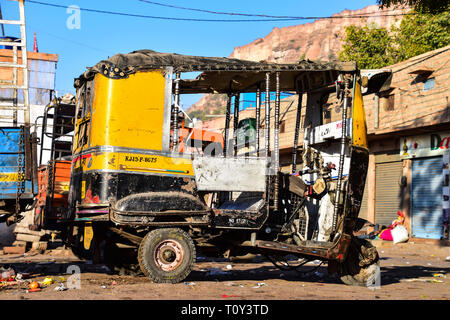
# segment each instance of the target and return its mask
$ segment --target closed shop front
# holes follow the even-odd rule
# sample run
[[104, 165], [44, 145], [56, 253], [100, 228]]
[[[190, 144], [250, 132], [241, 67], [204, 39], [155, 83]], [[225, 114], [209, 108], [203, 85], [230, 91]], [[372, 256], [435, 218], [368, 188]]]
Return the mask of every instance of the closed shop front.
[[379, 224], [380, 226], [388, 226], [398, 217], [397, 213], [400, 208], [401, 202], [401, 185], [400, 185], [402, 174], [402, 161], [396, 161], [394, 162], [386, 162], [376, 163], [375, 167], [376, 169], [376, 177], [375, 184], [376, 188], [375, 193], [375, 224]]
[[443, 220], [442, 199], [443, 165], [442, 156], [437, 157], [413, 159], [412, 164], [411, 199], [411, 233], [412, 237], [435, 239], [441, 239], [443, 235]]
[[449, 224], [444, 214], [447, 204], [445, 200], [448, 190], [445, 179], [447, 170], [443, 159], [448, 157], [450, 142], [450, 132], [438, 132], [402, 138], [400, 149], [400, 154], [403, 159], [411, 159], [412, 163], [411, 170], [410, 208], [411, 220], [411, 237], [431, 239], [443, 239], [448, 236], [448, 231], [444, 232], [444, 227]]

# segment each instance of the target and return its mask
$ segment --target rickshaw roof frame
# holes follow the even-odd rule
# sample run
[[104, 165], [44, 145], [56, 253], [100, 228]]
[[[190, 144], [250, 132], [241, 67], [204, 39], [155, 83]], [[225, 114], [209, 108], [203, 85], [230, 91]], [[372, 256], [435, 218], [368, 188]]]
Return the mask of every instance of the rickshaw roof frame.
[[117, 54], [92, 66], [78, 78], [76, 78], [74, 84], [75, 88], [81, 87], [83, 83], [93, 78], [98, 72], [112, 78], [125, 78], [138, 71], [151, 70], [172, 67], [173, 73], [196, 72], [202, 72], [196, 79], [180, 80], [180, 94], [208, 93], [255, 92], [259, 84], [264, 82], [266, 72], [274, 73], [279, 72], [283, 74], [280, 89], [284, 91], [298, 91], [296, 80], [303, 75], [334, 73], [353, 73], [357, 72], [356, 62], [341, 62], [337, 61], [325, 62], [316, 62], [308, 60], [302, 60], [297, 63], [286, 64], [251, 61], [231, 58], [194, 56], [171, 53], [162, 53], [151, 50], [139, 50], [124, 54]]

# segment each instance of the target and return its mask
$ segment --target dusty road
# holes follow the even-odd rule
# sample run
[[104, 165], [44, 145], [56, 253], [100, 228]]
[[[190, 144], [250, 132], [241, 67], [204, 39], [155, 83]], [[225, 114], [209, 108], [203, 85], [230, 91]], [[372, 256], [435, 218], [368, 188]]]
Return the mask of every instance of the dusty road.
[[[236, 263], [232, 261], [211, 261], [199, 258], [194, 270], [183, 284], [156, 284], [142, 276], [124, 276], [108, 274], [106, 268], [100, 265], [87, 264], [61, 250], [49, 251], [44, 254], [0, 255], [0, 266], [12, 265], [18, 271], [35, 273], [23, 282], [12, 282], [0, 288], [0, 300], [142, 300], [253, 300], [428, 300], [450, 300], [450, 261], [446, 260], [450, 253], [450, 247], [441, 247], [434, 245], [406, 243], [394, 245], [377, 244], [378, 250], [381, 260], [381, 280], [379, 288], [353, 287], [342, 284], [336, 277], [328, 275], [326, 265], [309, 274], [299, 274], [293, 271], [281, 271], [265, 260], [256, 262]], [[75, 265], [81, 268], [79, 288], [62, 291], [54, 291], [60, 282], [68, 287], [70, 276], [67, 272]], [[53, 277], [55, 283], [43, 288], [38, 292], [27, 292], [29, 281], [43, 281], [47, 275]], [[317, 265], [310, 264], [303, 267], [302, 271], [307, 272]]]

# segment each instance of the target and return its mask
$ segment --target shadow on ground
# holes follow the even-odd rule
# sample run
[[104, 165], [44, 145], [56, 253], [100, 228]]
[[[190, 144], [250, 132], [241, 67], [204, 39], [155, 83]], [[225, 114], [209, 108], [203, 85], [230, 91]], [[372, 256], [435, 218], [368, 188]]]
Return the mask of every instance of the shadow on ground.
[[[270, 265], [261, 266], [257, 264], [254, 268], [249, 268], [245, 270], [240, 270], [236, 268], [227, 271], [222, 264], [222, 268], [217, 268], [217, 266], [204, 268], [199, 264], [197, 270], [192, 271], [185, 281], [190, 282], [231, 281], [241, 281], [250, 280], [259, 281], [274, 280], [278, 279], [295, 282], [317, 282], [325, 284], [342, 284], [336, 274], [330, 276], [327, 272], [327, 266], [323, 265], [319, 267], [312, 265], [304, 266], [297, 269], [300, 271], [288, 271], [282, 270]], [[0, 267], [6, 269], [11, 267], [18, 273], [29, 274], [30, 277], [67, 275], [73, 273], [73, 266], [78, 266], [81, 273], [91, 273], [109, 275], [120, 275], [120, 273], [112, 272], [104, 265], [90, 264], [82, 262], [71, 262], [67, 263], [51, 262], [22, 262], [8, 264], [0, 263]], [[381, 281], [382, 285], [387, 285], [397, 283], [404, 281], [424, 281], [443, 280], [445, 279], [433, 276], [439, 274], [444, 275], [450, 272], [450, 268], [414, 265], [410, 266], [387, 266], [381, 268]], [[144, 275], [137, 275], [136, 278], [144, 279]]]

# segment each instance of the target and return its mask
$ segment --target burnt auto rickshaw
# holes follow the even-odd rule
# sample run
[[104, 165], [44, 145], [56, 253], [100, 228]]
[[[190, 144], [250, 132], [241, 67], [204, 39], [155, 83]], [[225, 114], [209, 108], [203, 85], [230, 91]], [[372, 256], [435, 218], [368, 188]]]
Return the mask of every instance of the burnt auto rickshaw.
[[[379, 273], [378, 251], [367, 241], [353, 236], [364, 223], [358, 216], [363, 195], [369, 156], [362, 92], [371, 85], [352, 62], [318, 63], [303, 61], [293, 64], [264, 63], [224, 58], [190, 56], [142, 50], [124, 54], [118, 54], [91, 67], [76, 80], [77, 105], [67, 220], [73, 221], [70, 244], [78, 254], [107, 260], [111, 263], [125, 263], [119, 248], [128, 248], [127, 258], [136, 259], [142, 272], [154, 281], [176, 283], [186, 278], [193, 268], [197, 254], [229, 257], [250, 253], [267, 255], [277, 266], [297, 268], [313, 260], [327, 261], [329, 272], [337, 272], [344, 283], [364, 285], [372, 283]], [[197, 151], [181, 150], [179, 145], [189, 143], [186, 135], [181, 135], [181, 124], [185, 117], [180, 109], [180, 98], [187, 94], [221, 94], [226, 105], [224, 140], [219, 143], [203, 143], [201, 138]], [[280, 92], [289, 92], [297, 96], [296, 119], [292, 144], [291, 172], [281, 171], [279, 160]], [[236, 147], [236, 129], [239, 118], [239, 96], [244, 93], [255, 93], [256, 152], [251, 155], [239, 153]], [[331, 101], [338, 111], [329, 119], [323, 119], [323, 101]], [[194, 79], [186, 79], [181, 75], [199, 73]], [[296, 256], [295, 260], [286, 260], [286, 256]]]

